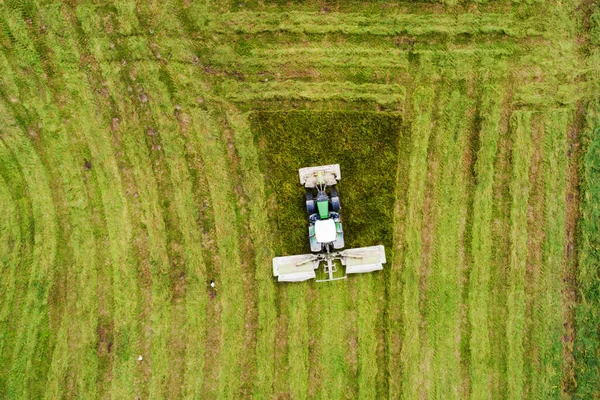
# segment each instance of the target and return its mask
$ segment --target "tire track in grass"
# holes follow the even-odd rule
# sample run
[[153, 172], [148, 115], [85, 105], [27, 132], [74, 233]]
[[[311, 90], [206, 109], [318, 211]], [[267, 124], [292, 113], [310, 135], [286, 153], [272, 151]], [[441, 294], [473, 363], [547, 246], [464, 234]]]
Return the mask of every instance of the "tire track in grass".
[[488, 398], [491, 387], [490, 302], [492, 249], [493, 190], [494, 182], [494, 162], [496, 158], [500, 133], [500, 123], [503, 94], [501, 86], [496, 84], [483, 85], [480, 114], [481, 122], [481, 129], [477, 133], [480, 138], [480, 145], [475, 166], [475, 172], [477, 183], [474, 196], [471, 247], [473, 259], [469, 282], [469, 322], [471, 327], [470, 350], [470, 373], [471, 395], [474, 399]]
[[562, 346], [561, 337], [563, 332], [562, 293], [563, 288], [562, 277], [565, 261], [565, 232], [567, 153], [566, 138], [569, 120], [567, 110], [552, 110], [544, 119], [544, 145], [543, 168], [544, 193], [543, 216], [544, 222], [543, 258], [542, 269], [536, 287], [536, 308], [533, 337], [537, 348], [537, 362], [532, 378], [531, 397], [544, 398], [557, 397], [561, 390]]
[[228, 107], [227, 116], [229, 123], [233, 129], [235, 145], [240, 158], [243, 175], [243, 188], [249, 199], [249, 226], [255, 251], [255, 264], [256, 268], [255, 277], [258, 288], [258, 327], [256, 347], [256, 367], [257, 373], [253, 396], [257, 398], [268, 398], [272, 396], [274, 373], [274, 351], [276, 310], [275, 303], [275, 289], [272, 274], [272, 261], [273, 255], [272, 246], [273, 238], [266, 211], [267, 203], [264, 181], [259, 166], [259, 156], [247, 118], [248, 114], [243, 114], [233, 107]]
[[419, 282], [422, 245], [421, 240], [421, 231], [423, 220], [422, 210], [424, 199], [425, 182], [424, 177], [427, 170], [427, 152], [431, 128], [434, 97], [434, 90], [430, 87], [417, 87], [413, 94], [413, 112], [414, 118], [411, 128], [412, 151], [411, 150], [408, 180], [406, 238], [402, 275], [402, 291], [403, 295], [402, 314], [403, 327], [402, 334], [403, 341], [400, 356], [402, 388], [402, 398], [417, 398], [419, 394], [419, 373], [418, 364], [420, 349], [419, 327], [421, 323], [419, 311]]
[[201, 152], [214, 211], [219, 260], [221, 271], [219, 286], [220, 303], [222, 307], [220, 357], [218, 366], [219, 374], [217, 393], [204, 389], [205, 393], [212, 393], [222, 398], [236, 397], [239, 393], [241, 374], [241, 361], [238, 356], [242, 351], [241, 341], [238, 336], [244, 329], [244, 321], [243, 308], [238, 305], [239, 301], [244, 298], [243, 285], [240, 281], [241, 271], [241, 264], [239, 251], [238, 218], [231, 181], [228, 176], [227, 155], [222, 140], [222, 133], [217, 125], [215, 116], [211, 113], [198, 109], [191, 109], [192, 121], [197, 130], [198, 140], [202, 142]]
[[[17, 224], [17, 231], [9, 225], [6, 226], [6, 232], [13, 241], [11, 252], [9, 244], [1, 259], [3, 268], [2, 275], [2, 280], [4, 287], [0, 293], [3, 293], [3, 300], [0, 309], [0, 363], [5, 366], [0, 372], [0, 395], [6, 396], [12, 355], [16, 339], [16, 332], [20, 315], [22, 315], [22, 306], [27, 284], [26, 278], [32, 261], [32, 250], [34, 238], [31, 197], [22, 173], [16, 159], [0, 139], [0, 183], [4, 188], [3, 195], [9, 196], [13, 203]], [[11, 215], [9, 207], [5, 210], [7, 215]]]
[[431, 396], [437, 398], [460, 398], [461, 383], [460, 372], [460, 359], [455, 355], [460, 354], [458, 335], [460, 337], [459, 315], [461, 286], [460, 279], [461, 264], [464, 260], [460, 253], [460, 243], [464, 227], [461, 222], [466, 202], [465, 178], [463, 164], [465, 155], [469, 125], [466, 113], [469, 106], [468, 100], [457, 90], [452, 90], [449, 95], [448, 102], [441, 111], [441, 123], [438, 140], [440, 159], [439, 183], [436, 189], [435, 204], [432, 211], [435, 215], [434, 242], [431, 273], [427, 287], [427, 308], [428, 334], [433, 349], [432, 368], [435, 373], [432, 379]]
[[532, 141], [531, 112], [516, 111], [511, 117], [511, 128], [513, 140], [511, 186], [510, 184], [511, 203], [510, 219], [511, 223], [510, 234], [510, 262], [507, 280], [508, 284], [506, 332], [508, 344], [507, 353], [507, 371], [508, 393], [509, 398], [522, 398], [524, 381], [524, 331], [525, 305], [524, 281], [528, 256], [527, 235], [527, 210], [530, 188], [529, 173], [532, 151]]
[[36, 349], [43, 354], [44, 350], [41, 346], [48, 346], [49, 332], [44, 330], [44, 324], [48, 325], [48, 298], [52, 280], [51, 272], [57, 252], [56, 231], [57, 233], [56, 213], [46, 172], [35, 150], [24, 134], [17, 129], [6, 107], [2, 103], [0, 110], [5, 122], [5, 133], [2, 137], [2, 142], [15, 154], [32, 197], [32, 207], [35, 230], [33, 254], [33, 260], [29, 274], [29, 280], [23, 310], [17, 332], [7, 389], [7, 397], [35, 397], [36, 386], [31, 384], [33, 379], [40, 379], [39, 365], [35, 360]]

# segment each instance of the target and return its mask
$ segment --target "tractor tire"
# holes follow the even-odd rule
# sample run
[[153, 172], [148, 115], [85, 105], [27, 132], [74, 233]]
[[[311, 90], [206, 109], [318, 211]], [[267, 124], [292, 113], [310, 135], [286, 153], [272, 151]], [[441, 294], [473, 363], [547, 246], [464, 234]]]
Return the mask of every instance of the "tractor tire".
[[314, 201], [312, 192], [307, 191], [305, 195], [306, 195], [306, 207], [307, 213], [309, 216], [316, 213], [316, 206], [315, 201]]
[[334, 186], [330, 191], [331, 210], [334, 212], [339, 212], [340, 208], [340, 202], [337, 190]]

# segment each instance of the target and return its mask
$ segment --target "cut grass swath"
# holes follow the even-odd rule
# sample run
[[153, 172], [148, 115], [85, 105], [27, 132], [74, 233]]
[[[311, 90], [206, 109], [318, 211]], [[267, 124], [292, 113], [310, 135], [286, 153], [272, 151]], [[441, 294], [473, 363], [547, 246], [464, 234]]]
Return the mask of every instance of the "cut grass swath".
[[288, 293], [287, 299], [288, 317], [288, 361], [289, 375], [288, 382], [290, 395], [294, 398], [307, 398], [308, 392], [309, 360], [309, 329], [312, 329], [314, 334], [315, 324], [309, 325], [309, 311], [307, 305], [307, 290], [306, 285], [300, 285], [296, 284], [286, 289]]
[[509, 36], [522, 37], [528, 35], [540, 35], [542, 31], [536, 30], [536, 18], [523, 22], [511, 14], [459, 14], [457, 18], [449, 14], [430, 14], [426, 15], [404, 14], [383, 17], [379, 15], [372, 15], [357, 13], [331, 13], [325, 14], [314, 12], [292, 12], [277, 13], [249, 12], [223, 13], [209, 22], [208, 29], [214, 32], [223, 33], [233, 32], [238, 33], [281, 32], [321, 34], [339, 32], [349, 35], [363, 34], [367, 33], [373, 35], [397, 35], [401, 34], [416, 35], [434, 34], [450, 36], [464, 34], [500, 34]]
[[378, 392], [384, 388], [377, 388], [378, 361], [377, 358], [377, 331], [376, 331], [378, 312], [377, 307], [377, 295], [381, 286], [374, 284], [377, 282], [371, 274], [365, 274], [365, 276], [361, 276], [357, 283], [358, 289], [358, 314], [357, 318], [358, 348], [358, 389], [357, 396], [360, 398], [372, 399], [378, 397]]
[[227, 157], [216, 118], [210, 113], [199, 109], [191, 110], [193, 124], [197, 130], [198, 140], [202, 140], [201, 152], [214, 210], [219, 260], [222, 273], [218, 283], [222, 309], [222, 334], [219, 382], [219, 397], [236, 397], [240, 386], [241, 368], [241, 361], [238, 357], [242, 350], [238, 335], [244, 331], [244, 321], [243, 308], [237, 304], [244, 298], [242, 282], [240, 282], [241, 268], [239, 249], [239, 240], [237, 232], [238, 217], [235, 205], [233, 190], [229, 185], [227, 161]]
[[578, 399], [591, 398], [597, 396], [600, 379], [598, 374], [600, 338], [598, 334], [598, 326], [600, 326], [600, 316], [597, 311], [600, 307], [600, 281], [598, 277], [598, 266], [600, 262], [600, 134], [600, 120], [598, 116], [598, 103], [592, 102], [596, 109], [592, 111], [586, 134], [587, 147], [583, 162], [583, 199], [581, 223], [581, 239], [577, 279], [581, 301], [577, 308], [576, 315], [576, 323], [577, 335], [575, 344], [576, 376], [578, 384], [575, 394]]
[[560, 391], [560, 384], [562, 361], [563, 310], [561, 305], [563, 284], [562, 277], [565, 259], [565, 221], [566, 199], [567, 148], [566, 141], [569, 119], [568, 110], [552, 110], [546, 117], [544, 121], [545, 140], [544, 145], [544, 225], [543, 260], [541, 273], [537, 289], [537, 300], [533, 335], [538, 351], [539, 364], [532, 378], [532, 396], [540, 398], [558, 397]]
[[363, 102], [368, 101], [383, 105], [403, 102], [405, 93], [404, 87], [397, 84], [390, 85], [369, 83], [357, 84], [350, 82], [319, 82], [315, 83], [298, 81], [270, 82], [257, 83], [245, 82], [241, 83], [233, 80], [223, 81], [221, 89], [229, 100], [236, 102], [248, 102], [260, 100], [289, 99], [317, 101], [330, 100], [359, 101]]
[[[93, 228], [89, 221], [91, 217], [84, 181], [83, 170], [85, 145], [78, 144], [74, 139], [82, 127], [82, 121], [86, 115], [81, 115], [79, 77], [66, 75], [60, 83], [50, 79], [50, 83], [55, 88], [60, 88], [69, 94], [69, 99], [61, 111], [52, 104], [54, 98], [48, 98], [49, 104], [40, 104], [36, 112], [44, 125], [59, 125], [59, 118], [74, 118], [72, 125], [54, 137], [43, 135], [40, 147], [50, 165], [61, 165], [52, 175], [60, 179], [64, 192], [64, 199], [70, 206], [66, 214], [70, 226], [68, 246], [73, 264], [68, 273], [71, 289], [66, 295], [67, 307], [61, 325], [61, 330], [57, 338], [57, 347], [52, 358], [51, 370], [57, 374], [50, 373], [45, 394], [47, 398], [61, 397], [65, 378], [73, 388], [74, 392], [95, 395], [98, 360], [96, 348], [97, 306], [96, 292], [97, 286], [97, 273], [95, 240]], [[40, 23], [46, 23], [48, 28], [45, 45], [55, 50], [44, 58], [47, 68], [73, 72], [77, 63], [77, 54], [73, 40], [61, 42], [56, 39], [56, 31], [63, 31], [67, 29], [64, 19], [58, 9], [49, 8], [40, 11]], [[61, 339], [68, 341], [60, 344]], [[54, 91], [49, 87], [45, 88], [49, 91]]]
[[414, 398], [419, 396], [418, 376], [419, 378], [418, 364], [420, 348], [419, 331], [421, 320], [419, 312], [419, 270], [421, 258], [421, 230], [423, 218], [422, 213], [424, 197], [424, 178], [427, 166], [427, 151], [429, 144], [434, 93], [432, 87], [418, 87], [413, 94], [414, 119], [411, 127], [412, 147], [410, 158], [409, 171], [408, 204], [407, 211], [405, 256], [402, 273], [403, 295], [403, 342], [400, 362], [402, 366], [402, 397], [407, 398]]
[[273, 257], [271, 230], [265, 211], [267, 205], [264, 182], [259, 167], [259, 153], [254, 141], [248, 120], [248, 114], [242, 114], [233, 107], [227, 110], [228, 121], [234, 132], [234, 140], [236, 148], [241, 160], [244, 190], [250, 200], [249, 209], [251, 213], [248, 217], [255, 250], [256, 280], [258, 287], [258, 335], [256, 351], [257, 377], [254, 387], [254, 396], [258, 398], [265, 398], [270, 397], [273, 390], [274, 364], [275, 316], [275, 289], [272, 277], [271, 261]]
[[[47, 299], [52, 282], [52, 269], [57, 251], [56, 235], [57, 227], [55, 209], [47, 176], [40, 159], [32, 145], [9, 118], [8, 110], [2, 105], [0, 110], [5, 117], [4, 124], [5, 133], [1, 142], [15, 154], [31, 195], [33, 218], [35, 230], [32, 265], [29, 274], [27, 291], [24, 300], [24, 306], [15, 341], [6, 393], [10, 397], [38, 397], [43, 394], [39, 384], [40, 364], [32, 362], [37, 351], [46, 353], [49, 339], [48, 324], [48, 310]], [[42, 363], [48, 359], [41, 359]]]
[[527, 207], [530, 189], [529, 173], [532, 148], [531, 133], [531, 112], [516, 111], [511, 117], [511, 127], [513, 139], [511, 187], [510, 188], [511, 195], [510, 266], [508, 274], [508, 294], [507, 298], [508, 314], [506, 324], [508, 344], [507, 363], [508, 395], [512, 398], [522, 398], [524, 381], [524, 349], [523, 344], [525, 309], [524, 280], [528, 251], [527, 242]]
[[463, 163], [469, 129], [466, 113], [469, 102], [458, 90], [453, 90], [449, 95], [448, 101], [443, 110], [437, 140], [441, 151], [440, 164], [440, 179], [436, 195], [434, 211], [436, 215], [435, 244], [430, 277], [428, 283], [428, 298], [427, 317], [430, 341], [433, 348], [433, 364], [432, 368], [435, 372], [431, 384], [432, 396], [442, 398], [458, 398], [460, 391], [460, 358], [456, 356], [460, 353], [458, 335], [459, 329], [458, 325], [461, 287], [459, 272], [465, 256], [460, 251], [464, 225], [461, 221], [466, 208], [466, 195]]
[[480, 133], [480, 146], [475, 167], [477, 183], [474, 196], [471, 247], [473, 259], [469, 282], [469, 320], [471, 328], [470, 351], [471, 358], [470, 367], [471, 395], [475, 398], [485, 398], [489, 392], [490, 386], [490, 359], [491, 355], [489, 331], [490, 327], [490, 301], [489, 297], [490, 283], [490, 268], [492, 257], [492, 234], [491, 230], [493, 203], [494, 164], [500, 132], [500, 121], [503, 92], [500, 85], [485, 85], [483, 91], [483, 96], [480, 114], [482, 120]]
[[[2, 258], [2, 264], [5, 268], [2, 274], [4, 300], [0, 309], [0, 362], [7, 367], [0, 371], [0, 393], [7, 393], [7, 387], [9, 376], [11, 359], [16, 338], [16, 331], [26, 288], [27, 283], [26, 279], [32, 259], [32, 248], [34, 237], [31, 201], [27, 186], [16, 159], [7, 146], [0, 139], [0, 170], [1, 184], [3, 185], [2, 194], [6, 208], [7, 215], [11, 215], [10, 211], [14, 211], [14, 220], [8, 216], [5, 220], [7, 225], [2, 231], [9, 237]], [[14, 240], [11, 251], [11, 240]], [[11, 222], [16, 224], [11, 226]]]

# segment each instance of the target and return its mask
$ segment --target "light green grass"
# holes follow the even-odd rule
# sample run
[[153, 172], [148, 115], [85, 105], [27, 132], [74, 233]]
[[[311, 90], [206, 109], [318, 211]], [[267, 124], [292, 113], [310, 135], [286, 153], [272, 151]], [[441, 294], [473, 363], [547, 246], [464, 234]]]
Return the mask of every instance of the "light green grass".
[[[41, 347], [48, 345], [48, 328], [43, 327], [48, 325], [47, 300], [52, 281], [51, 269], [56, 255], [56, 231], [55, 210], [46, 173], [42, 166], [41, 161], [30, 142], [24, 138], [14, 123], [5, 127], [12, 127], [4, 137], [2, 143], [15, 154], [28, 187], [37, 189], [32, 194], [32, 208], [35, 231], [32, 263], [29, 271], [27, 292], [23, 300], [24, 304], [20, 322], [16, 329], [16, 335], [6, 392], [9, 396], [18, 397], [26, 397], [40, 395], [37, 375], [40, 365], [32, 362], [36, 351], [49, 351]], [[9, 115], [2, 106], [3, 115]]]
[[510, 191], [511, 195], [510, 266], [508, 274], [508, 292], [507, 299], [508, 317], [506, 324], [508, 344], [507, 365], [508, 387], [508, 395], [512, 398], [519, 398], [523, 397], [524, 373], [524, 348], [523, 341], [524, 333], [525, 303], [524, 282], [528, 251], [527, 242], [527, 205], [530, 189], [529, 172], [532, 148], [531, 135], [531, 113], [525, 112], [515, 112], [511, 117], [511, 128], [513, 139], [512, 164], [512, 171]]
[[561, 385], [560, 380], [562, 369], [562, 315], [564, 311], [559, 298], [556, 294], [560, 293], [565, 289], [562, 281], [565, 259], [565, 217], [566, 201], [567, 146], [566, 142], [569, 119], [568, 110], [556, 110], [549, 114], [544, 121], [544, 163], [545, 205], [544, 203], [545, 235], [543, 246], [543, 262], [540, 280], [539, 311], [538, 331], [535, 336], [539, 349], [539, 369], [534, 377], [533, 389], [538, 397], [559, 397]]
[[469, 106], [468, 100], [458, 90], [452, 90], [447, 96], [447, 102], [441, 102], [441, 120], [436, 138], [436, 145], [440, 152], [440, 162], [439, 181], [435, 195], [433, 212], [435, 215], [434, 248], [431, 267], [431, 275], [427, 283], [427, 305], [426, 314], [430, 344], [433, 348], [431, 396], [435, 398], [459, 398], [461, 391], [459, 346], [460, 342], [459, 313], [461, 288], [460, 273], [461, 265], [465, 264], [463, 239], [466, 209], [466, 181], [463, 163], [469, 132], [468, 128], [469, 120], [466, 114]]

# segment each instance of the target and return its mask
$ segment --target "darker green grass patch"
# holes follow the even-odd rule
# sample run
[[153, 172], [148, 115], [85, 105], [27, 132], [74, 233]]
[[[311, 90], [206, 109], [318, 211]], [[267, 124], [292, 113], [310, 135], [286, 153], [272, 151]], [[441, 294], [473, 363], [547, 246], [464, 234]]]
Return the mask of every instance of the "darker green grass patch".
[[[304, 190], [299, 183], [297, 170], [301, 167], [340, 163], [342, 178], [338, 186], [342, 208], [341, 212], [345, 232], [346, 248], [382, 244], [390, 250], [392, 243], [394, 206], [396, 199], [396, 182], [398, 162], [407, 164], [408, 143], [401, 126], [401, 118], [398, 113], [339, 111], [256, 111], [250, 116], [251, 126], [261, 154], [261, 161], [269, 194], [269, 212], [280, 239], [282, 255], [306, 253], [310, 251], [307, 236], [307, 224], [304, 202]], [[400, 190], [399, 195], [405, 192]]]

